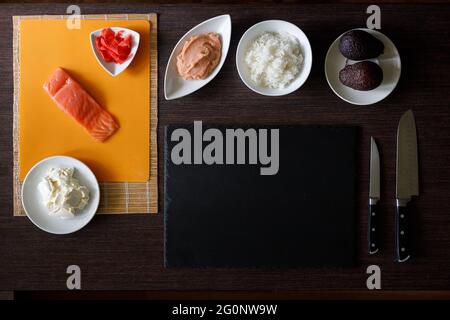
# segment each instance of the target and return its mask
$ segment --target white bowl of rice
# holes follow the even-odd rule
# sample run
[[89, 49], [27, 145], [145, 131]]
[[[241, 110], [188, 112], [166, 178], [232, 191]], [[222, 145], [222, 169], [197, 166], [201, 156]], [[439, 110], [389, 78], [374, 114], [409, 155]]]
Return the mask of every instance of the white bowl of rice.
[[308, 39], [302, 30], [292, 23], [280, 20], [267, 20], [254, 25], [245, 32], [239, 42], [236, 54], [236, 62], [239, 75], [244, 83], [253, 91], [266, 96], [279, 96], [288, 94], [293, 92], [301, 87], [308, 77], [312, 66], [312, 50]]

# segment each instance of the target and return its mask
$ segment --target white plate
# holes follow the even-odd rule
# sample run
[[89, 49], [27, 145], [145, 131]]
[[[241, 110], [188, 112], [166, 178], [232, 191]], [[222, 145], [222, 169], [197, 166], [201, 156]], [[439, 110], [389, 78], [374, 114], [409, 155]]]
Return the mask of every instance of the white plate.
[[[99, 186], [96, 178], [92, 171], [84, 164], [78, 160], [70, 157], [62, 156], [53, 156], [45, 159], [36, 164], [27, 174], [23, 183], [22, 190], [22, 203], [27, 216], [39, 228], [47, 232], [55, 234], [68, 234], [80, 230], [92, 219], [96, 212], [99, 204], [100, 196]], [[42, 201], [41, 195], [37, 189], [38, 185], [45, 176], [50, 168], [66, 168], [71, 167], [75, 168], [74, 177], [80, 181], [80, 184], [85, 185], [90, 191], [89, 201], [87, 205], [83, 210], [76, 212], [75, 217], [70, 219], [62, 219], [58, 217], [51, 217]]]
[[[190, 94], [200, 89], [208, 83], [218, 74], [224, 63], [229, 49], [231, 36], [231, 20], [230, 15], [221, 15], [205, 21], [196, 26], [187, 32], [178, 42], [171, 53], [166, 69], [164, 81], [164, 92], [166, 100], [173, 100]], [[176, 64], [177, 60], [177, 56], [182, 49], [186, 41], [193, 36], [208, 32], [215, 32], [220, 34], [222, 47], [221, 58], [217, 66], [207, 78], [200, 80], [184, 80], [178, 73]]]
[[[358, 91], [343, 85], [339, 79], [339, 71], [345, 67], [347, 58], [342, 55], [339, 49], [339, 40], [344, 33], [337, 38], [330, 47], [327, 53], [325, 61], [325, 74], [329, 85], [336, 95], [345, 101], [357, 105], [368, 105], [376, 103], [387, 97], [395, 88], [399, 80], [401, 72], [401, 63], [400, 56], [396, 47], [388, 37], [378, 31], [361, 28], [358, 30], [363, 30], [368, 32], [375, 37], [384, 43], [384, 53], [375, 59], [369, 60], [379, 64], [383, 71], [383, 80], [379, 87], [369, 91]], [[348, 60], [349, 65], [356, 61]]]
[[117, 64], [113, 62], [105, 62], [102, 57], [100, 53], [97, 49], [95, 45], [95, 39], [102, 34], [101, 33], [104, 28], [93, 31], [90, 35], [90, 42], [92, 50], [97, 60], [103, 69], [113, 76], [117, 76], [127, 68], [135, 57], [139, 44], [140, 40], [140, 36], [138, 32], [126, 28], [118, 27], [110, 27], [111, 31], [117, 32], [122, 30], [124, 37], [131, 33], [132, 40], [131, 47], [131, 51], [129, 57], [121, 64]]
[[[266, 96], [280, 96], [288, 94], [300, 88], [307, 79], [310, 73], [312, 64], [312, 52], [310, 43], [307, 37], [302, 30], [295, 25], [286, 21], [278, 20], [267, 20], [256, 24], [251, 27], [244, 33], [239, 42], [236, 54], [236, 63], [239, 75], [244, 83], [253, 91]], [[267, 88], [259, 86], [251, 79], [249, 69], [245, 62], [245, 55], [249, 47], [254, 40], [265, 32], [288, 33], [297, 38], [300, 45], [303, 57], [303, 63], [302, 68], [299, 74], [286, 88], [280, 89]]]

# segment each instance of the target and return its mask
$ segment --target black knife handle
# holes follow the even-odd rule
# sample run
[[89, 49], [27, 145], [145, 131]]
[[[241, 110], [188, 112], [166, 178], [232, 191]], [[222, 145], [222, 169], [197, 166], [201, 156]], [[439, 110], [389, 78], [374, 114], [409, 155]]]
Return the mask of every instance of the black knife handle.
[[406, 203], [397, 203], [396, 210], [396, 245], [396, 254], [397, 262], [403, 262], [409, 259], [411, 254], [410, 249], [410, 220], [410, 212], [409, 208]]
[[369, 204], [368, 230], [368, 250], [369, 254], [373, 254], [377, 252], [379, 249], [378, 237], [379, 229], [379, 222], [378, 224], [379, 218], [379, 213], [378, 209], [379, 207], [377, 203], [377, 202]]

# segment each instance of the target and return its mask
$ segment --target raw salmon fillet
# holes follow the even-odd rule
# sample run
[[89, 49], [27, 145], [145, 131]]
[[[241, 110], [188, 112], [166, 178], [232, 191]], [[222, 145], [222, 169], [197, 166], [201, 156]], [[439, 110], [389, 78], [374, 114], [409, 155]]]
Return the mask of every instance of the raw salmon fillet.
[[94, 139], [102, 142], [108, 139], [119, 127], [113, 116], [100, 106], [68, 73], [61, 68], [57, 68], [54, 72], [44, 84], [44, 89], [50, 96], [61, 110], [69, 115], [85, 128]]

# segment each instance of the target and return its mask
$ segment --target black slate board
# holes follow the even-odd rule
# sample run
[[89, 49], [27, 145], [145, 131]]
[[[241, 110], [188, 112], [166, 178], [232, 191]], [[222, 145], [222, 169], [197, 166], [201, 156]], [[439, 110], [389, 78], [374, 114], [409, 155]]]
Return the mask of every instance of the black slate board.
[[228, 128], [279, 128], [279, 170], [277, 174], [269, 176], [260, 175], [260, 165], [197, 165], [173, 164], [170, 157], [172, 148], [179, 142], [172, 142], [170, 138], [174, 128], [187, 128], [194, 137], [192, 125], [170, 125], [165, 128], [165, 267], [297, 267], [301, 266], [320, 267], [349, 267], [355, 265], [356, 241], [355, 219], [356, 197], [356, 128], [345, 126], [263, 126], [203, 125], [203, 132], [211, 126], [224, 132]]

